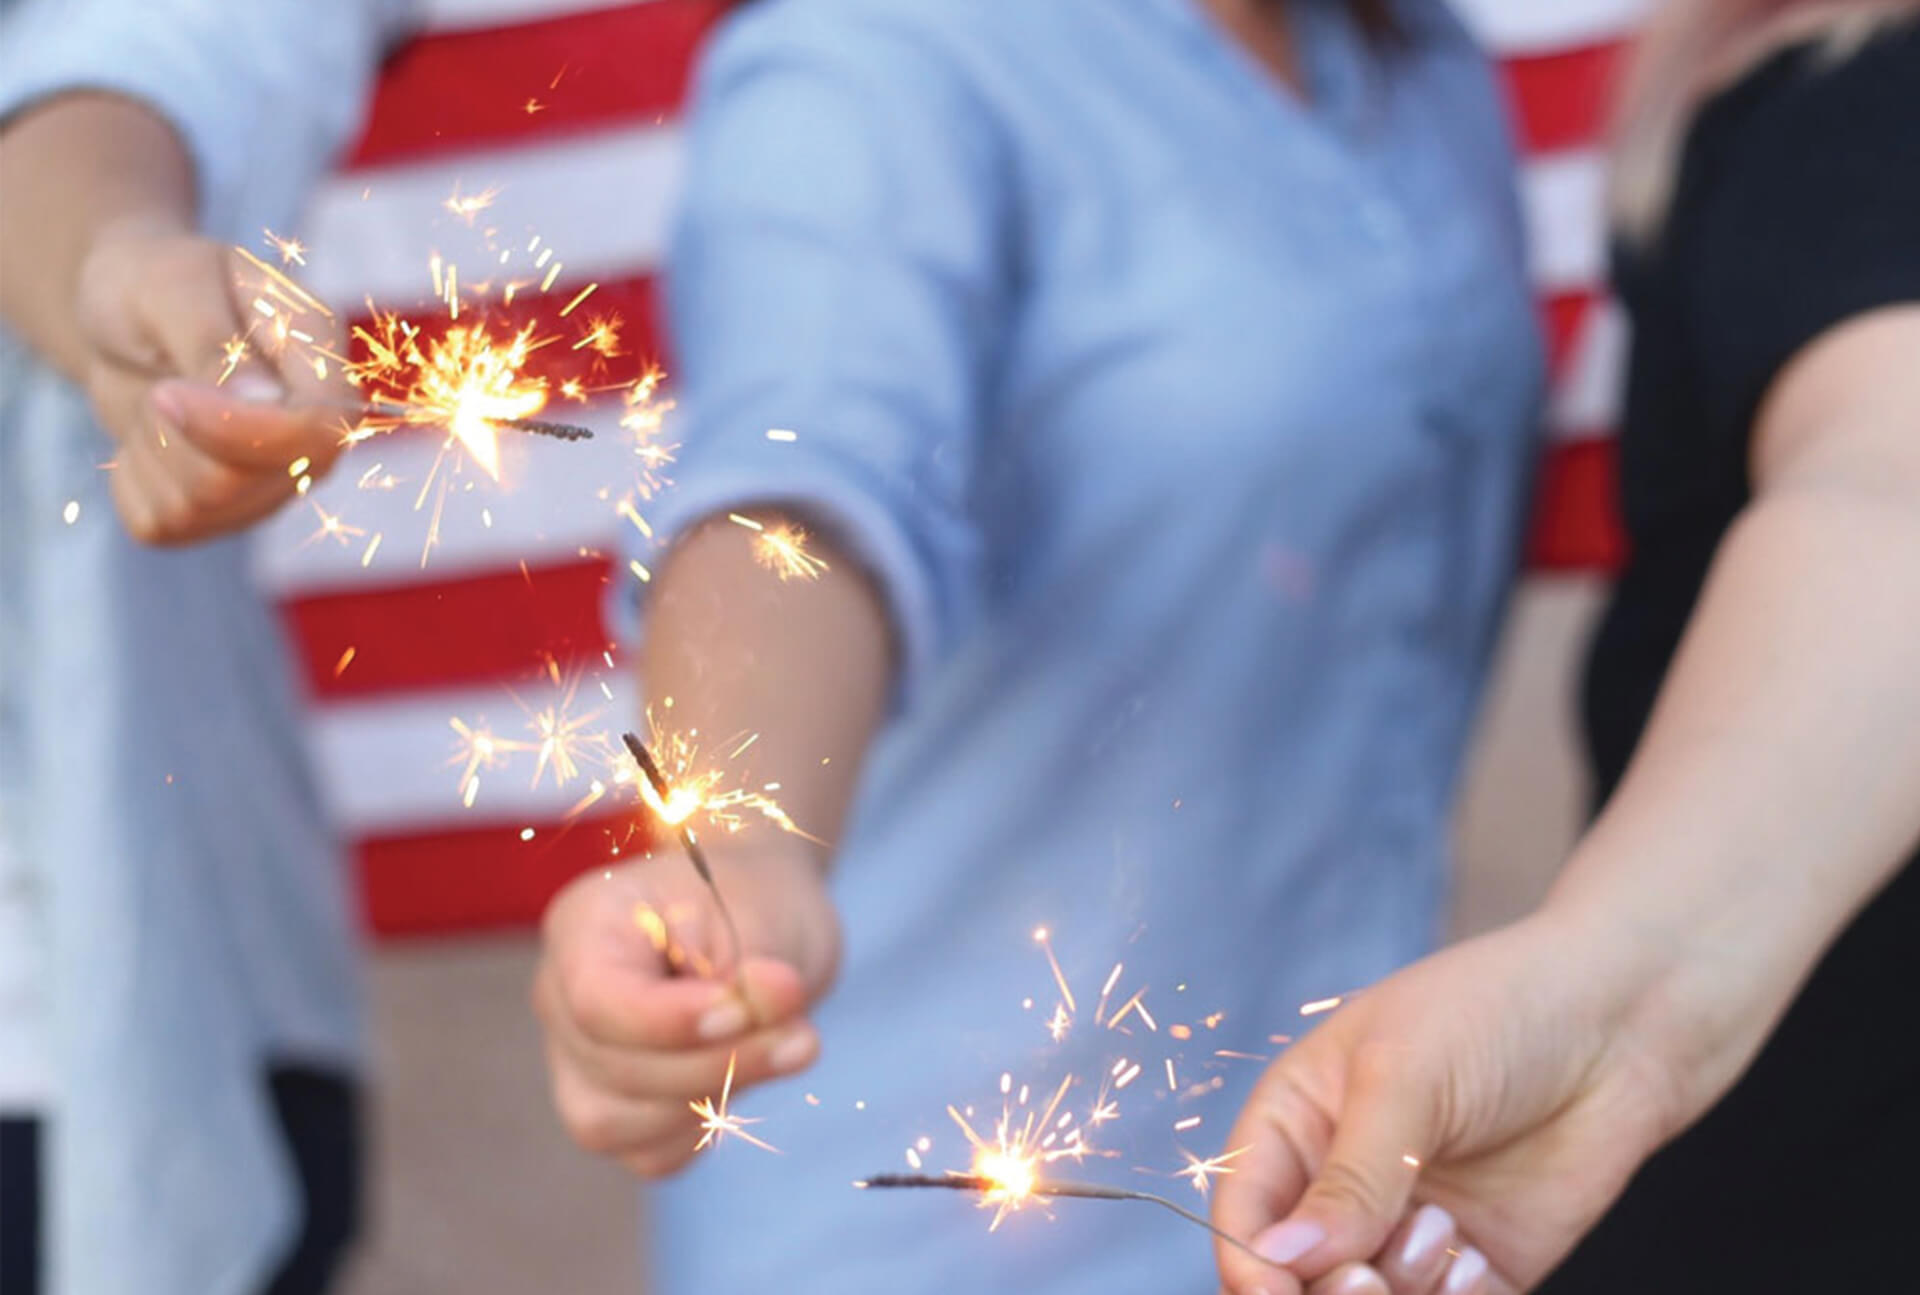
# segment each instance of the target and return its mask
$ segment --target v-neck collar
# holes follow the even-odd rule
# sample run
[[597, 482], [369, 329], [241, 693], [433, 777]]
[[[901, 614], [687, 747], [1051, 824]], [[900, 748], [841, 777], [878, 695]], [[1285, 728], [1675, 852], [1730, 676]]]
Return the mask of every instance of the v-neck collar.
[[1365, 37], [1345, 10], [1344, 0], [1287, 0], [1290, 33], [1302, 86], [1299, 91], [1283, 82], [1204, 6], [1203, 0], [1146, 0], [1163, 11], [1237, 83], [1247, 98], [1312, 129], [1346, 140], [1362, 128], [1375, 69], [1370, 66]]

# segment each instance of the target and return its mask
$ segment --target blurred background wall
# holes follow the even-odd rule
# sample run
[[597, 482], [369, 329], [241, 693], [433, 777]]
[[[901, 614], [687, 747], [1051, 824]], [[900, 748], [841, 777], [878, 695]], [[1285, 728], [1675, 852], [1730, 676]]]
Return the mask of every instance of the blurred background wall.
[[[358, 869], [368, 923], [377, 1054], [372, 1234], [349, 1287], [353, 1295], [638, 1290], [639, 1192], [620, 1172], [572, 1150], [548, 1112], [538, 1034], [526, 1006], [537, 914], [556, 885], [606, 855], [618, 798], [596, 794], [592, 766], [566, 778], [539, 761], [540, 723], [559, 715], [608, 729], [630, 718], [632, 698], [602, 613], [608, 582], [633, 579], [616, 558], [624, 495], [645, 509], [625, 401], [589, 392], [564, 414], [603, 433], [583, 446], [508, 446], [500, 483], [461, 478], [442, 503], [433, 544], [416, 500], [435, 471], [433, 443], [396, 439], [355, 456], [263, 536], [257, 569], [293, 626], [313, 700], [313, 742]], [[676, 117], [697, 43], [717, 9], [709, 0], [426, 0], [426, 29], [389, 62], [360, 143], [316, 200], [305, 228], [307, 281], [328, 300], [410, 310], [431, 296], [430, 260], [460, 261], [463, 282], [484, 282], [494, 247], [537, 262], [545, 293], [523, 282], [522, 310], [545, 317], [594, 284], [565, 326], [615, 329], [604, 363], [608, 389], [630, 383], [658, 356], [651, 277], [664, 241], [682, 146]], [[1610, 512], [1612, 422], [1625, 329], [1604, 296], [1600, 141], [1610, 77], [1647, 0], [1470, 0], [1460, 8], [1500, 58], [1525, 159], [1522, 190], [1556, 385], [1527, 578], [1507, 628], [1460, 815], [1455, 930], [1474, 931], [1527, 910], [1548, 883], [1583, 815], [1584, 788], [1571, 728], [1578, 655], [1620, 549]]]

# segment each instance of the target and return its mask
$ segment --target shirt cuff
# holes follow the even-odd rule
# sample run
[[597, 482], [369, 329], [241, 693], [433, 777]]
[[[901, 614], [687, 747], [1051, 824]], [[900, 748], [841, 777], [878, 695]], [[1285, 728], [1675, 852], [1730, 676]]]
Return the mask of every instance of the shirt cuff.
[[102, 92], [123, 96], [149, 107], [175, 131], [193, 164], [202, 223], [225, 223], [237, 209], [251, 123], [208, 85], [211, 71], [203, 59], [158, 42], [123, 35], [101, 42], [102, 32], [84, 23], [61, 29], [46, 24], [10, 32], [0, 59], [0, 121], [42, 101], [73, 92]]
[[[796, 514], [830, 538], [835, 548], [870, 574], [879, 586], [898, 645], [898, 665], [890, 699], [894, 714], [910, 705], [935, 667], [950, 617], [942, 614], [944, 602], [926, 556], [894, 511], [870, 490], [818, 464], [795, 464], [777, 473], [737, 466], [708, 469], [692, 480], [670, 486], [646, 514], [654, 536], [646, 540], [633, 533], [629, 553], [650, 568], [685, 533], [708, 518], [758, 507], [776, 506]], [[644, 585], [618, 578], [610, 618], [616, 633], [628, 644], [637, 643], [644, 629]]]

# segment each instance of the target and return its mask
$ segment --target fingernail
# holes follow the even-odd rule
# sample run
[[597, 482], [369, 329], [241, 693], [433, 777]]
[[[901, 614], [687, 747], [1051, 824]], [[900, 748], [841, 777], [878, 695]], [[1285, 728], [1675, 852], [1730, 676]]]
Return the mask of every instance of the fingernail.
[[1466, 1295], [1478, 1289], [1488, 1270], [1488, 1263], [1484, 1255], [1475, 1248], [1469, 1247], [1461, 1252], [1455, 1259], [1443, 1285], [1444, 1295]]
[[811, 1058], [816, 1044], [811, 1029], [801, 1029], [788, 1034], [773, 1046], [768, 1058], [770, 1068], [778, 1073], [786, 1073], [802, 1068]]
[[267, 375], [253, 370], [237, 371], [221, 388], [231, 398], [245, 403], [260, 404], [276, 404], [285, 400], [287, 392], [283, 384]]
[[1333, 1287], [1332, 1295], [1391, 1295], [1384, 1279], [1372, 1268], [1362, 1265], [1356, 1265], [1340, 1277]]
[[705, 1041], [717, 1041], [737, 1036], [745, 1030], [750, 1022], [746, 1006], [734, 998], [728, 998], [705, 1011], [698, 1019], [696, 1029], [699, 1038]]
[[1453, 1218], [1446, 1210], [1434, 1205], [1425, 1205], [1415, 1215], [1400, 1257], [1401, 1264], [1408, 1269], [1421, 1269], [1429, 1263], [1454, 1230]]
[[177, 392], [166, 385], [155, 386], [151, 394], [151, 403], [166, 424], [176, 430], [185, 422], [185, 409]]
[[1254, 1240], [1254, 1249], [1262, 1257], [1277, 1264], [1289, 1264], [1299, 1259], [1326, 1240], [1327, 1232], [1323, 1226], [1310, 1220], [1290, 1220], [1273, 1226]]

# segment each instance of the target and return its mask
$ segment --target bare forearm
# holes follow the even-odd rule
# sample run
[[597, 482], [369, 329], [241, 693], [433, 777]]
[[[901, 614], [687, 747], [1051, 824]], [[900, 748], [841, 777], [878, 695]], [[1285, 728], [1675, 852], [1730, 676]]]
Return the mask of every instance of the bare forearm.
[[[879, 595], [854, 561], [815, 540], [809, 548], [828, 565], [817, 579], [781, 580], [754, 559], [754, 532], [720, 518], [705, 523], [679, 544], [653, 582], [639, 667], [643, 690], [657, 720], [677, 732], [697, 731], [708, 755], [723, 756], [751, 734], [758, 737], [728, 768], [728, 780], [756, 786], [778, 782], [777, 800], [802, 830], [831, 844], [840, 836], [865, 751], [880, 722], [893, 671], [891, 633]], [[772, 525], [781, 515], [763, 508], [751, 514]]]
[[0, 267], [0, 315], [44, 356], [71, 377], [82, 378], [87, 352], [76, 315], [79, 276], [87, 254], [100, 232], [122, 222], [142, 222], [183, 233], [191, 228], [195, 216], [192, 166], [181, 141], [162, 119], [134, 101], [107, 94], [78, 92], [56, 97], [23, 112], [0, 130]]
[[1920, 505], [1858, 491], [1788, 488], [1761, 499], [1730, 532], [1629, 773], [1557, 886], [1548, 908], [1591, 923], [1624, 962], [1650, 974], [1654, 1031], [1682, 1050], [1705, 1088], [1731, 1082], [1831, 939], [1897, 868], [1920, 829], [1920, 675], [1911, 664], [1920, 633], [1920, 569], [1904, 556], [1920, 550]]

